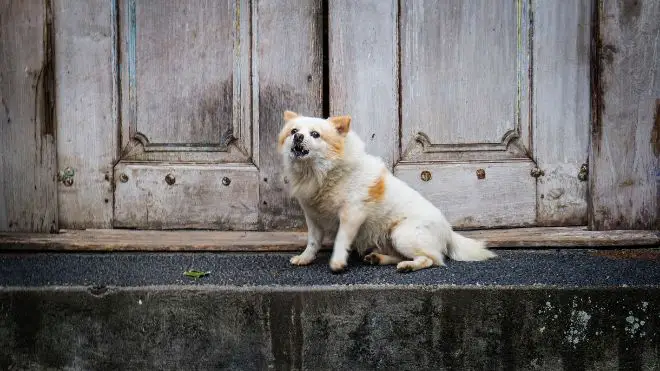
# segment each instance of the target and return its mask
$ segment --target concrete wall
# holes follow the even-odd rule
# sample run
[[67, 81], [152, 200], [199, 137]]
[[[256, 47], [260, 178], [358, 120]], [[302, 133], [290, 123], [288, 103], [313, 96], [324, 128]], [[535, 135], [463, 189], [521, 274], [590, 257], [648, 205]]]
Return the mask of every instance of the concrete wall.
[[353, 370], [368, 369], [487, 369], [648, 370], [660, 368], [660, 292], [659, 288], [574, 289], [475, 288], [371, 287], [300, 290], [255, 288], [229, 289], [210, 286], [184, 289], [172, 287], [97, 290], [81, 288], [14, 289], [0, 291], [0, 369], [74, 369], [78, 370], [193, 369], [306, 369], [310, 370], [333, 369]]

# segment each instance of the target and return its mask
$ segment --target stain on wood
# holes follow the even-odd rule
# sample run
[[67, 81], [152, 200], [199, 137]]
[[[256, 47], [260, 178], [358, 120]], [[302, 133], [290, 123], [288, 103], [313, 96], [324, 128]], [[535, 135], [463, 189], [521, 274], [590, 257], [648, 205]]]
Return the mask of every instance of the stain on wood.
[[[0, 251], [212, 251], [235, 252], [255, 251], [270, 252], [302, 251], [307, 242], [307, 233], [299, 232], [175, 231], [98, 230], [74, 231], [65, 230], [57, 234], [25, 233], [0, 233]], [[489, 248], [592, 248], [636, 246], [657, 247], [660, 242], [660, 234], [654, 231], [621, 230], [617, 231], [590, 231], [583, 227], [544, 227], [491, 230], [477, 230], [460, 232], [465, 236], [485, 240]], [[332, 246], [331, 241], [325, 240], [323, 250], [330, 250]], [[633, 258], [636, 254], [630, 249], [625, 255]]]
[[0, 128], [0, 230], [46, 232], [58, 230], [57, 193], [57, 164], [55, 134], [56, 123], [53, 118], [52, 30], [52, 16], [50, 1], [27, 0], [23, 1], [3, 1], [0, 13], [0, 66]]
[[596, 117], [592, 131], [592, 154], [590, 159], [589, 184], [590, 203], [589, 208], [589, 226], [599, 230], [626, 229], [660, 229], [660, 216], [659, 181], [660, 158], [656, 155], [653, 140], [653, 132], [657, 118], [656, 102], [660, 94], [660, 61], [657, 57], [660, 52], [660, 4], [656, 1], [637, 1], [599, 0], [596, 36], [598, 77], [595, 85], [602, 95], [596, 108]]
[[278, 135], [284, 125], [283, 112], [289, 110], [308, 116], [321, 116], [323, 107], [322, 78], [323, 61], [322, 38], [322, 11], [321, 2], [309, 0], [300, 1], [286, 0], [266, 1], [258, 0], [253, 3], [253, 40], [254, 44], [253, 63], [254, 88], [256, 121], [259, 126], [257, 141], [259, 152], [260, 179], [267, 178], [269, 182], [259, 182], [259, 210], [262, 228], [266, 230], [285, 230], [303, 227], [304, 221], [302, 210], [296, 201], [289, 196], [283, 177], [281, 159], [277, 151]]
[[620, 17], [622, 24], [626, 25], [633, 24], [640, 15], [642, 11], [642, 0], [617, 0], [620, 11]]

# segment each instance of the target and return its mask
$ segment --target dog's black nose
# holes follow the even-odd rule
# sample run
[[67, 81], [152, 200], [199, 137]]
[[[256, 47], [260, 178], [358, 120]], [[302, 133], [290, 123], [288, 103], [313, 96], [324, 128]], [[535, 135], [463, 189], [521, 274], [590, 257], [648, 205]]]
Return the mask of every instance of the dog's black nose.
[[295, 144], [296, 143], [301, 143], [303, 141], [304, 137], [305, 136], [301, 133], [295, 133], [293, 139]]

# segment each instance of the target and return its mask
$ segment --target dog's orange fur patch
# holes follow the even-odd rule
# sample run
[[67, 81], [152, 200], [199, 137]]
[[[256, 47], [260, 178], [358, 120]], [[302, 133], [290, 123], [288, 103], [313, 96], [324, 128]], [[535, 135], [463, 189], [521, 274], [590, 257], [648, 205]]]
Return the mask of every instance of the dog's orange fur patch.
[[368, 201], [380, 201], [384, 198], [385, 190], [385, 176], [386, 174], [384, 170], [372, 185], [368, 188]]

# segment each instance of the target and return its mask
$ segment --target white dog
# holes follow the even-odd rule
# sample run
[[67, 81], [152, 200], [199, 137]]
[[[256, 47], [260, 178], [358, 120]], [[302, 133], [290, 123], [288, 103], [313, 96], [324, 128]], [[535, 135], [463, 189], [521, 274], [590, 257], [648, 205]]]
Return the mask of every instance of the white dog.
[[350, 128], [351, 120], [350, 116], [339, 116], [326, 119], [301, 116], [291, 111], [284, 111], [285, 125], [279, 136], [279, 148], [292, 194], [299, 202], [304, 212], [308, 231], [308, 243], [303, 253], [291, 258], [291, 264], [306, 265], [314, 261], [325, 235], [336, 237], [329, 267], [336, 272], [345, 269], [349, 252], [353, 246], [367, 263], [380, 265], [397, 264], [397, 271], [413, 271], [430, 267], [444, 265], [444, 256], [461, 261], [480, 261], [496, 256], [493, 252], [487, 250], [483, 242], [467, 238], [456, 233], [440, 211], [416, 191], [390, 173], [380, 158], [367, 154], [363, 142]]

